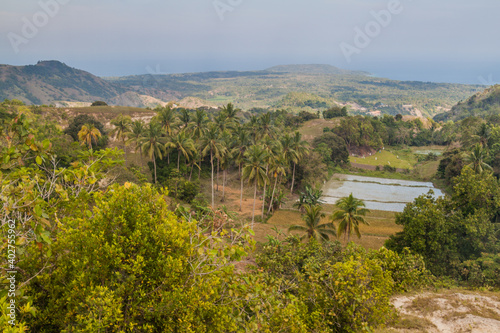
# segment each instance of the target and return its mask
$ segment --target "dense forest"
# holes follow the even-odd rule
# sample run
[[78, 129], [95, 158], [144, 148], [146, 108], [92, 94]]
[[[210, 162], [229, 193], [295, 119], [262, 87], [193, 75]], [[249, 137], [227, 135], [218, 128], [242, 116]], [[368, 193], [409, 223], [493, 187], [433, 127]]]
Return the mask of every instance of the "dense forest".
[[[2, 270], [14, 272], [17, 326], [10, 326], [8, 312], [3, 312], [0, 323], [5, 332], [369, 332], [396, 320], [397, 315], [390, 301], [391, 295], [417, 289], [456, 285], [472, 288], [500, 288], [500, 117], [472, 118], [441, 123], [428, 119], [403, 120], [401, 114], [376, 117], [346, 114], [346, 109], [334, 106], [319, 112], [292, 113], [285, 110], [243, 112], [230, 103], [217, 110], [158, 107], [149, 121], [119, 114], [106, 126], [90, 114], [74, 116], [63, 129], [47, 108], [6, 100], [0, 105], [1, 131], [1, 176]], [[443, 156], [428, 155], [423, 158], [440, 159], [436, 180], [440, 180], [449, 195], [438, 200], [429, 194], [419, 197], [395, 218], [402, 231], [392, 236], [381, 249], [369, 250], [348, 241], [358, 235], [367, 213], [363, 203], [351, 196], [338, 200], [337, 209], [324, 224], [319, 186], [336, 170], [349, 168], [349, 157], [358, 150], [429, 145], [449, 146]], [[289, 232], [266, 236], [266, 242], [257, 244], [253, 237], [256, 224], [263, 224], [282, 204], [284, 193], [300, 193], [296, 206], [306, 224], [290, 227]], [[228, 174], [234, 174], [240, 182], [241, 204], [245, 189], [251, 189], [252, 215], [248, 219], [235, 217], [224, 205]], [[305, 123], [322, 118], [337, 121], [307, 142], [299, 131]], [[5, 310], [12, 299], [7, 288], [0, 295], [0, 304]], [[133, 162], [125, 160], [132, 153], [140, 158]], [[208, 196], [202, 194], [203, 184], [208, 184]], [[251, 265], [237, 265], [250, 259]]]

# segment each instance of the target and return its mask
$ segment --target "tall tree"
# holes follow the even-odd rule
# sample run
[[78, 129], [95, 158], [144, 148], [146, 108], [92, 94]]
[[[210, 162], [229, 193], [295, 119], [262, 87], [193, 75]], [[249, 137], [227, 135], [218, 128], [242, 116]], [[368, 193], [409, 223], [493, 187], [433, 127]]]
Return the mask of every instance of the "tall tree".
[[153, 120], [149, 124], [141, 140], [141, 150], [152, 159], [154, 167], [154, 177], [155, 183], [157, 182], [156, 157], [163, 158], [163, 153], [165, 150], [163, 141], [164, 141], [162, 128], [161, 124]]
[[130, 131], [130, 127], [132, 122], [130, 116], [123, 116], [123, 114], [120, 114], [119, 116], [111, 120], [111, 123], [114, 127], [114, 129], [109, 133], [114, 136], [115, 139], [122, 141], [123, 147], [125, 151], [125, 142]]
[[[127, 135], [128, 140], [125, 142], [128, 144], [134, 144], [135, 148], [134, 149], [138, 148], [141, 156], [142, 157], [142, 154], [141, 141], [144, 135], [146, 129], [144, 121], [140, 120], [136, 120], [131, 123]], [[141, 159], [141, 164], [142, 162], [142, 158]]]
[[205, 111], [202, 109], [197, 109], [188, 126], [189, 131], [191, 131], [193, 138], [198, 139], [202, 137], [206, 131], [207, 129], [207, 124], [209, 120], [207, 115]]
[[165, 145], [165, 149], [173, 148], [177, 150], [178, 154], [178, 159], [177, 168], [178, 172], [180, 168], [180, 158], [181, 154], [186, 158], [186, 162], [195, 150], [194, 141], [190, 138], [185, 130], [181, 130], [180, 132], [173, 136], [171, 138]]
[[182, 108], [179, 110], [178, 118], [182, 129], [187, 129], [188, 125], [190, 124], [191, 118], [191, 113], [188, 109]]
[[305, 213], [301, 216], [307, 226], [299, 225], [294, 225], [288, 228], [289, 231], [302, 231], [306, 232], [305, 238], [307, 235], [308, 239], [314, 238], [319, 241], [324, 241], [329, 240], [329, 236], [336, 236], [335, 228], [332, 222], [320, 224], [321, 218], [325, 217], [325, 214], [321, 212], [322, 207], [319, 205], [305, 205]]
[[200, 144], [202, 148], [202, 155], [205, 156], [208, 154], [210, 155], [211, 171], [211, 180], [212, 202], [212, 208], [216, 207], [215, 206], [214, 195], [214, 158], [218, 158], [221, 154], [223, 150], [223, 147], [220, 142], [219, 134], [219, 130], [215, 124], [211, 123], [206, 133], [201, 139]]
[[222, 193], [222, 197], [221, 201], [225, 201], [225, 186], [226, 182], [227, 170], [233, 160], [233, 140], [232, 136], [230, 132], [226, 130], [222, 133], [221, 138], [221, 143], [223, 147], [223, 153], [220, 158], [221, 165], [223, 174], [222, 181], [223, 188]]
[[244, 178], [242, 174], [242, 166], [244, 162], [245, 158], [245, 153], [250, 143], [250, 138], [249, 133], [244, 126], [237, 126], [235, 134], [235, 147], [233, 150], [233, 155], [237, 163], [238, 163], [240, 180], [240, 211], [242, 211], [243, 191], [243, 182]]
[[201, 174], [202, 149], [199, 142], [204, 134], [206, 133], [208, 121], [208, 117], [206, 113], [203, 109], [197, 109], [194, 115], [191, 120], [191, 122], [188, 126], [188, 130], [192, 133], [192, 136], [195, 141], [198, 148], [198, 172], [199, 170], [198, 178], [200, 178]]
[[171, 136], [177, 127], [176, 115], [174, 110], [171, 107], [167, 106], [168, 107], [160, 108], [158, 109], [157, 114], [154, 118], [157, 123], [159, 123], [164, 132], [167, 136]]
[[101, 137], [101, 132], [92, 124], [84, 124], [81, 128], [81, 129], [78, 133], [79, 140], [84, 144], [88, 145], [89, 149], [92, 149], [92, 144], [93, 140], [97, 145], [97, 139]]
[[365, 203], [361, 200], [353, 197], [352, 193], [347, 197], [341, 198], [336, 202], [336, 206], [340, 209], [331, 215], [331, 222], [339, 221], [338, 231], [337, 233], [339, 238], [344, 233], [347, 237], [347, 242], [349, 242], [351, 233], [353, 230], [360, 239], [361, 235], [359, 229], [359, 224], [362, 223], [368, 225], [368, 223], [363, 217], [370, 211], [365, 208]]
[[293, 150], [296, 157], [294, 161], [294, 159], [292, 159], [293, 165], [293, 172], [292, 179], [291, 192], [293, 195], [293, 191], [295, 179], [295, 173], [296, 165], [302, 158], [306, 156], [309, 152], [307, 148], [308, 144], [307, 142], [302, 140], [302, 136], [300, 132], [296, 131], [293, 137], [292, 136], [291, 149]]
[[281, 150], [280, 150], [278, 154], [274, 155], [274, 156], [271, 162], [270, 169], [271, 174], [275, 181], [270, 201], [268, 210], [268, 214], [270, 213], [273, 206], [274, 197], [277, 185], [281, 181], [281, 177], [286, 175], [286, 161], [283, 155], [281, 143], [279, 146]]
[[254, 224], [257, 189], [258, 186], [263, 186], [264, 183], [268, 181], [268, 178], [265, 170], [265, 166], [267, 155], [265, 151], [262, 147], [255, 145], [251, 145], [245, 153], [246, 160], [243, 169], [243, 177], [248, 180], [249, 184], [254, 184], [254, 201], [252, 215], [252, 228]]
[[[268, 175], [270, 165], [272, 162], [273, 158], [277, 155], [277, 151], [279, 151], [279, 147], [280, 143], [278, 140], [277, 142], [273, 141], [269, 135], [265, 134], [265, 135], [261, 141], [263, 148], [266, 153], [265, 164], [266, 175]], [[263, 197], [262, 210], [261, 218], [264, 219], [265, 199], [266, 189], [267, 185], [267, 181], [264, 181]]]
[[237, 116], [237, 112], [240, 111], [239, 109], [235, 108], [233, 104], [232, 103], [228, 103], [227, 105], [222, 107], [222, 111], [226, 116], [227, 120], [228, 120], [233, 123], [238, 122], [239, 118]]
[[273, 126], [271, 114], [270, 112], [263, 114], [259, 119], [259, 123], [260, 131], [259, 129], [260, 137], [262, 138], [266, 136], [266, 135], [272, 138], [274, 138], [275, 134], [275, 127]]

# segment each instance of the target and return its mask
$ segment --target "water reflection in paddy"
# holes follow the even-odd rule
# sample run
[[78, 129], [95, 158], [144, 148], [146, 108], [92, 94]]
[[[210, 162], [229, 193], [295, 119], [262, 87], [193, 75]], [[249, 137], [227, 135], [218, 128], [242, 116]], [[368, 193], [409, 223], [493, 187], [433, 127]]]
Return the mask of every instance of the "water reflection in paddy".
[[429, 190], [433, 190], [436, 197], [444, 195], [441, 190], [435, 188], [432, 183], [378, 178], [351, 175], [335, 174], [323, 187], [323, 199], [326, 203], [333, 204], [340, 198], [347, 196], [351, 193], [355, 197], [364, 201], [368, 209], [389, 211], [402, 212], [407, 203], [412, 201], [422, 194], [426, 194]]

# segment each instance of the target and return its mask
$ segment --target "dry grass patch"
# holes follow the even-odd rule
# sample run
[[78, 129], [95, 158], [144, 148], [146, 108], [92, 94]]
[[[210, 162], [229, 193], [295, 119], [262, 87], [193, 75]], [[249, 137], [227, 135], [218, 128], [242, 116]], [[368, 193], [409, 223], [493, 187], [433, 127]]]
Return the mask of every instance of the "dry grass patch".
[[410, 306], [407, 307], [407, 309], [412, 311], [421, 313], [425, 315], [439, 311], [441, 308], [440, 304], [433, 297], [421, 296], [413, 299]]
[[311, 142], [317, 137], [321, 136], [323, 133], [323, 127], [327, 127], [331, 129], [337, 127], [340, 122], [340, 117], [335, 119], [315, 119], [305, 122], [299, 130], [302, 135], [304, 140]]
[[[395, 224], [395, 212], [373, 211], [367, 214], [366, 219], [370, 225], [360, 225], [361, 238], [357, 238], [355, 235], [351, 235], [351, 241], [368, 249], [378, 249], [383, 246], [385, 242], [390, 236], [402, 230], [402, 227]], [[271, 228], [276, 227], [280, 230], [286, 233], [289, 227], [294, 224], [305, 225], [298, 210], [280, 210], [273, 215], [268, 221], [267, 227], [255, 225], [256, 241], [266, 240], [262, 233], [275, 235]], [[321, 223], [328, 223], [330, 216], [335, 209], [335, 205], [324, 205], [323, 211], [327, 216], [322, 219]], [[340, 241], [345, 244], [345, 240], [343, 236]], [[336, 227], [339, 224], [335, 223]]]
[[430, 320], [416, 316], [410, 315], [402, 315], [392, 322], [387, 324], [388, 327], [376, 329], [374, 333], [404, 332], [421, 333], [427, 333], [431, 329], [435, 329], [436, 327]]

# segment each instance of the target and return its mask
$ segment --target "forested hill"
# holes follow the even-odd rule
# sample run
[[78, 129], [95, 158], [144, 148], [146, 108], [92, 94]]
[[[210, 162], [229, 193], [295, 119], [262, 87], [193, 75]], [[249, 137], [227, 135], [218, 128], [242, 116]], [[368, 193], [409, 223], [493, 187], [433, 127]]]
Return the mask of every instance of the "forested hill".
[[483, 86], [409, 81], [399, 81], [369, 76], [364, 72], [343, 70], [329, 65], [286, 65], [273, 67], [260, 71], [228, 71], [179, 74], [151, 74], [109, 78], [107, 79], [135, 91], [161, 99], [165, 98], [165, 93], [180, 99], [190, 96], [221, 106], [230, 102], [239, 108], [247, 110], [254, 108], [259, 109], [276, 109], [284, 108], [289, 111], [298, 113], [300, 111], [316, 112], [340, 104], [347, 106], [351, 114], [397, 114], [429, 117], [449, 109], [459, 101], [481, 90]]
[[467, 117], [474, 116], [485, 118], [495, 115], [500, 115], [500, 85], [496, 85], [490, 87], [487, 89], [472, 96], [465, 101], [461, 101], [448, 112], [437, 115], [433, 118], [437, 121], [444, 121], [451, 120], [455, 121], [463, 119]]

